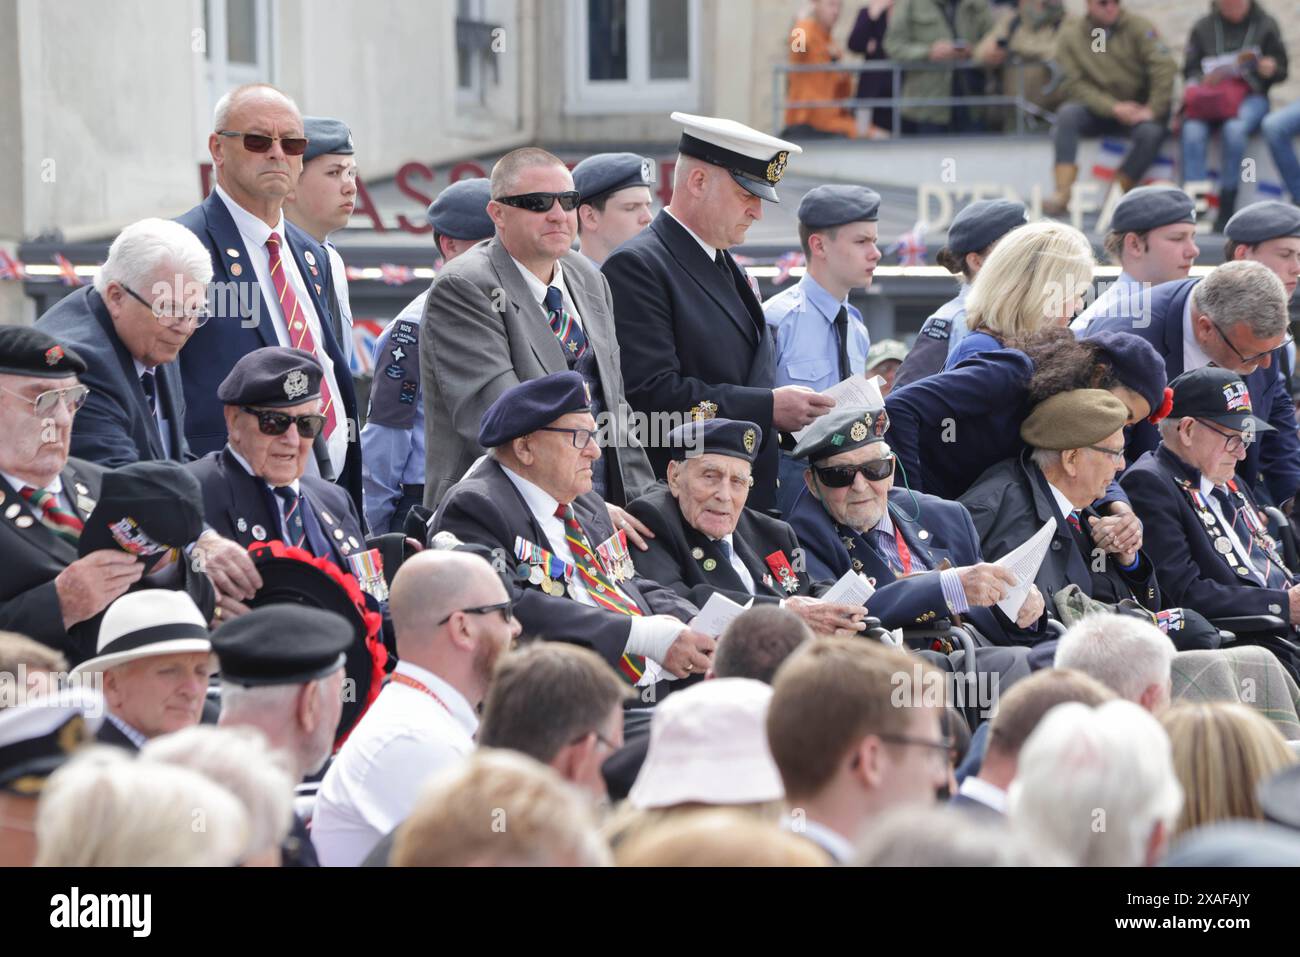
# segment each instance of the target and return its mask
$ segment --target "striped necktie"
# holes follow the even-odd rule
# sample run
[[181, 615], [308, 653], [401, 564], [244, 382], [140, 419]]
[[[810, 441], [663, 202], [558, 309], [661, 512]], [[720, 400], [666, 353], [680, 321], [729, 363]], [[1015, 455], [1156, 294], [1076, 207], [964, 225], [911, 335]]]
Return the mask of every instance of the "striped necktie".
[[[644, 614], [637, 605], [620, 591], [602, 567], [578, 521], [572, 505], [561, 504], [556, 509], [555, 516], [563, 521], [565, 528], [566, 540], [569, 545], [584, 586], [595, 604], [610, 611], [638, 618]], [[624, 654], [619, 663], [620, 671], [625, 679], [634, 684], [639, 680], [645, 668], [644, 656]]]
[[78, 516], [62, 508], [57, 495], [47, 489], [37, 489], [25, 485], [20, 491], [21, 496], [34, 507], [41, 510], [41, 522], [55, 535], [72, 544], [76, 544], [84, 527], [83, 523]]
[[301, 496], [289, 486], [280, 486], [273, 489], [275, 495], [283, 501], [283, 514], [284, 526], [289, 545], [300, 548], [306, 547], [306, 533], [301, 504]]
[[545, 295], [545, 306], [550, 327], [565, 350], [566, 360], [570, 367], [585, 354], [587, 347], [587, 340], [583, 329], [569, 312], [564, 307], [562, 293], [558, 287], [549, 286]]
[[[292, 346], [318, 356], [317, 349], [308, 319], [289, 283], [280, 253], [280, 237], [273, 232], [266, 242], [268, 253], [271, 277], [284, 318]], [[326, 417], [326, 425], [323, 433], [327, 440], [333, 433], [338, 422], [332, 394], [326, 377], [322, 376], [320, 386], [323, 405], [322, 412]]]

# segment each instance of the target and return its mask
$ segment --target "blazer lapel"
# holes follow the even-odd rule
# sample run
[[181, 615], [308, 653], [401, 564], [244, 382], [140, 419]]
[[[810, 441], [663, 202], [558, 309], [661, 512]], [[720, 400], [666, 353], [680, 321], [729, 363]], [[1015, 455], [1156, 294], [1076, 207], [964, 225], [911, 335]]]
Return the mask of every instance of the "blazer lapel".
[[[63, 564], [70, 564], [79, 557], [76, 546], [57, 536], [42, 523], [40, 514], [19, 494], [19, 490], [0, 477], [0, 491], [4, 491], [0, 503], [0, 513], [3, 517], [3, 523], [11, 528], [14, 533], [34, 547], [49, 554]], [[72, 474], [66, 467], [61, 476], [65, 484], [65, 491], [76, 501], [76, 493], [69, 480]], [[90, 512], [77, 509], [78, 514], [84, 522]]]
[[184, 413], [181, 402], [183, 388], [176, 363], [172, 362], [157, 366], [158, 386], [158, 401], [167, 422], [168, 435], [172, 459], [179, 462], [187, 461], [183, 428]]
[[99, 294], [93, 289], [88, 292], [87, 302], [95, 319], [112, 345], [123, 376], [128, 385], [136, 413], [146, 424], [145, 429], [151, 454], [156, 459], [164, 459], [161, 438], [156, 419], [150, 411], [140, 377], [136, 372], [134, 360], [114, 328], [111, 317]]
[[300, 275], [308, 288], [309, 296], [318, 318], [326, 352], [339, 368], [336, 372], [336, 379], [341, 379], [346, 368], [342, 363], [343, 353], [334, 334], [331, 315], [326, 305], [327, 299], [325, 291], [331, 284], [328, 256], [323, 250], [318, 254], [307, 247], [305, 241], [297, 228], [286, 220], [285, 225], [286, 239]]
[[[279, 344], [271, 317], [270, 307], [257, 278], [242, 237], [222, 199], [214, 190], [204, 202], [209, 234], [213, 244], [214, 255], [222, 264], [226, 275], [233, 283], [239, 301], [234, 303], [218, 304], [218, 314], [233, 312], [245, 319], [258, 319], [252, 328], [264, 346], [275, 346]], [[260, 312], [252, 313], [253, 308], [260, 308]]]
[[1184, 371], [1184, 355], [1183, 314], [1189, 295], [1197, 280], [1191, 280], [1185, 288], [1181, 290], [1182, 295], [1171, 296], [1169, 301], [1171, 305], [1177, 303], [1181, 308], [1167, 311], [1164, 315], [1163, 344], [1168, 378], [1170, 382]]
[[489, 239], [489, 257], [502, 289], [519, 315], [530, 347], [539, 365], [549, 373], [566, 371], [568, 367], [561, 345], [551, 329], [541, 305], [535, 301], [529, 288], [515, 263], [498, 238]]
[[661, 210], [651, 226], [670, 253], [685, 270], [717, 304], [748, 341], [755, 342], [759, 336], [749, 315], [747, 306], [744, 315], [736, 315], [736, 302], [744, 303], [733, 282], [719, 270], [691, 234], [667, 212]]
[[[750, 547], [746, 538], [740, 535], [738, 526], [737, 534], [733, 534], [732, 542], [737, 554], [754, 580], [754, 595], [774, 595], [784, 598], [789, 594], [779, 584], [774, 575], [754, 549]], [[724, 562], [732, 576], [739, 584], [739, 578], [729, 564]]]

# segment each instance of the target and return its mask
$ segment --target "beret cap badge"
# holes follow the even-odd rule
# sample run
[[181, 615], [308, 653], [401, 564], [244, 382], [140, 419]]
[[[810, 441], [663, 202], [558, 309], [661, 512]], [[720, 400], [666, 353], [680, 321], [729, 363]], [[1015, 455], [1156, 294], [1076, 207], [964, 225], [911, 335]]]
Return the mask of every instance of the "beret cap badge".
[[708, 400], [704, 400], [690, 410], [690, 415], [693, 420], [698, 421], [705, 421], [715, 418], [718, 410], [717, 404]]
[[776, 156], [769, 164], [766, 171], [766, 177], [769, 182], [774, 185], [780, 182], [783, 176], [785, 170], [789, 155], [788, 151], [779, 151]]
[[743, 442], [746, 451], [752, 454], [757, 444], [757, 435], [756, 430], [751, 428], [744, 433]]
[[305, 396], [308, 391], [308, 379], [305, 373], [300, 370], [295, 370], [286, 375], [283, 386], [286, 398], [293, 399]]
[[849, 434], [850, 439], [855, 442], [859, 442], [866, 438], [868, 434], [868, 427], [863, 421], [857, 421], [851, 426]]
[[64, 358], [64, 351], [61, 346], [56, 345], [46, 350], [44, 354], [44, 361], [51, 367], [56, 365]]

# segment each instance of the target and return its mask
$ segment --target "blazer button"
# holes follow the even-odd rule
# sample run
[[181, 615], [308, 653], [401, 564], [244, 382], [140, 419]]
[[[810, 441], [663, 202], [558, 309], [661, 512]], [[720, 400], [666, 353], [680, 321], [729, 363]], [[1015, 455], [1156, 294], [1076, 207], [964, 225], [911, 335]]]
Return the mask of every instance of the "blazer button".
[[1280, 606], [1276, 604], [1270, 604], [1269, 609], [1270, 613], [1275, 614], [1280, 614], [1281, 610]]
[[1055, 551], [1059, 551], [1061, 548], [1061, 543], [1057, 540], [1053, 540], [1051, 543], [1051, 550]]

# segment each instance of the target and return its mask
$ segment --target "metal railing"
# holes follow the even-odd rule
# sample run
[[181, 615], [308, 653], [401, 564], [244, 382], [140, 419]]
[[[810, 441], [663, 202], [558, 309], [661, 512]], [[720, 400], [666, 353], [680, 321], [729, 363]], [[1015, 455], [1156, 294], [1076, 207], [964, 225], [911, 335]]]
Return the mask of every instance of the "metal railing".
[[[1024, 73], [1026, 66], [1046, 67], [1053, 76], [1046, 89], [1050, 90], [1059, 83], [1060, 76], [1055, 64], [1024, 60], [1013, 56], [996, 68], [990, 68], [974, 60], [948, 61], [942, 63], [884, 60], [808, 65], [778, 64], [774, 67], [773, 110], [773, 131], [778, 132], [785, 127], [784, 116], [786, 109], [831, 108], [893, 108], [891, 133], [895, 138], [901, 135], [902, 109], [915, 106], [978, 107], [1014, 107], [1016, 121], [1015, 132], [1022, 135], [1026, 130], [1026, 117], [1032, 117], [1051, 124], [1056, 116], [1025, 97]], [[1015, 94], [1003, 94], [936, 97], [906, 97], [901, 95], [903, 75], [912, 72], [947, 72], [962, 70], [1008, 69], [1015, 77]], [[785, 101], [788, 75], [799, 73], [861, 73], [888, 72], [892, 74], [895, 95], [891, 97], [860, 98], [855, 97], [832, 100]]]

